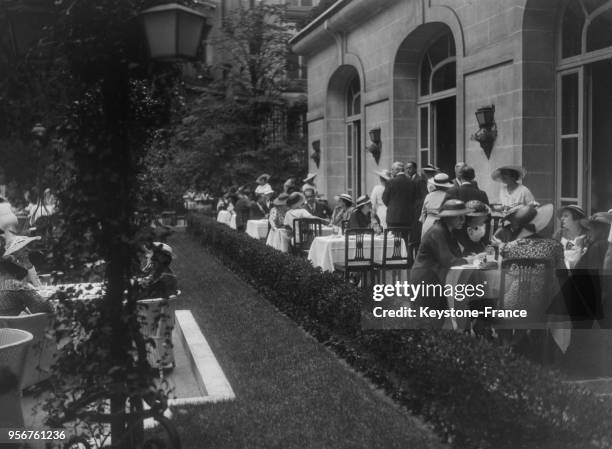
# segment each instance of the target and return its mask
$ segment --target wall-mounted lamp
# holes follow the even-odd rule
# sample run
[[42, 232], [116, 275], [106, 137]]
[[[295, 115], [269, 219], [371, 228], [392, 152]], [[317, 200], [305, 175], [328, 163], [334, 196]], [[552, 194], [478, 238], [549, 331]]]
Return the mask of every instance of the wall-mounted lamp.
[[377, 165], [379, 164], [380, 157], [382, 144], [381, 139], [381, 128], [375, 128], [369, 131], [369, 135], [371, 143], [365, 149], [372, 154]]
[[479, 142], [487, 157], [489, 159], [495, 141], [497, 137], [497, 129], [494, 116], [495, 112], [495, 105], [480, 107], [475, 113], [479, 126], [479, 130], [471, 136], [471, 139]]
[[317, 167], [318, 168], [319, 168], [320, 162], [320, 154], [321, 150], [320, 145], [320, 140], [317, 140], [312, 142], [313, 153], [312, 153], [310, 157], [315, 163]]

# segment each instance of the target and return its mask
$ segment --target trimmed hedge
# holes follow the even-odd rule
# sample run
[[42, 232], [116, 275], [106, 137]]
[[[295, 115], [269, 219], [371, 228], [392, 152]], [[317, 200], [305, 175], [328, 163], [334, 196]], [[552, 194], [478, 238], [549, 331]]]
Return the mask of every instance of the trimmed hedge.
[[586, 391], [562, 382], [562, 375], [523, 359], [506, 349], [460, 333], [438, 330], [407, 330], [365, 331], [360, 328], [361, 301], [366, 293], [342, 281], [337, 275], [322, 272], [305, 260], [281, 253], [250, 237], [206, 217], [190, 216], [188, 226], [191, 234], [251, 283], [280, 310], [340, 356], [399, 403], [429, 421], [440, 434], [456, 448], [612, 448], [612, 408], [601, 399]]

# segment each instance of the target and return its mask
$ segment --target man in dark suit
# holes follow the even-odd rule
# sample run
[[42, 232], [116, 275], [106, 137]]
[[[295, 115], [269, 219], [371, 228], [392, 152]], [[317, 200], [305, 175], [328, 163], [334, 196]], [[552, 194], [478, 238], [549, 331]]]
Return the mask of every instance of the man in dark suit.
[[482, 190], [480, 190], [474, 181], [475, 177], [475, 171], [471, 166], [465, 165], [459, 169], [458, 177], [461, 185], [450, 188], [447, 192], [445, 201], [452, 199], [458, 199], [466, 203], [471, 200], [477, 200], [482, 202], [487, 205], [489, 205], [488, 195]]
[[311, 214], [316, 217], [324, 219], [329, 219], [331, 215], [328, 207], [322, 202], [317, 199], [314, 188], [307, 188], [303, 191], [306, 201], [303, 207], [306, 210]]
[[[404, 172], [404, 167], [402, 162], [395, 162], [392, 167], [392, 171], [397, 173], [386, 185], [382, 198], [384, 203], [387, 207], [387, 222], [389, 227], [407, 227], [412, 229], [417, 218], [416, 209], [418, 199], [417, 184], [408, 177]], [[407, 244], [412, 240], [407, 234], [404, 238]], [[415, 233], [409, 231], [411, 235]]]
[[412, 230], [413, 230], [411, 240], [415, 247], [420, 244], [420, 240], [422, 224], [419, 220], [420, 215], [425, 198], [428, 193], [427, 184], [428, 186], [427, 177], [425, 174], [419, 174], [417, 163], [413, 161], [406, 163], [406, 175], [416, 184], [416, 192], [417, 198], [414, 207], [415, 211], [414, 222], [411, 226]]

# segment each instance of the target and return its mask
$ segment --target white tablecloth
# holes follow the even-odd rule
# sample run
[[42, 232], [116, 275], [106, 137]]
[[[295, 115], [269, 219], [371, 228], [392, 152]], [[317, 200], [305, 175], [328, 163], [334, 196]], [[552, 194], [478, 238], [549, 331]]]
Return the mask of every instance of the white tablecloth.
[[221, 223], [225, 224], [229, 226], [233, 229], [236, 229], [236, 215], [233, 213], [229, 211], [225, 210], [220, 210], [217, 216], [217, 221]]
[[[333, 235], [320, 237], [315, 238], [309, 251], [308, 258], [315, 267], [320, 267], [324, 271], [334, 271], [334, 263], [344, 262], [345, 258], [345, 237]], [[381, 235], [374, 238], [374, 261], [379, 263], [382, 262], [383, 248], [384, 239]], [[364, 255], [368, 257], [370, 249], [370, 241], [367, 236], [364, 240]], [[350, 257], [354, 257], [355, 243], [354, 238], [351, 238], [349, 242]], [[389, 238], [387, 244], [387, 249], [389, 256], [393, 252], [393, 239]], [[406, 256], [406, 249], [402, 242], [402, 253]]]
[[246, 227], [246, 233], [250, 236], [256, 239], [266, 239], [268, 232], [268, 219], [261, 219], [259, 220], [248, 220]]

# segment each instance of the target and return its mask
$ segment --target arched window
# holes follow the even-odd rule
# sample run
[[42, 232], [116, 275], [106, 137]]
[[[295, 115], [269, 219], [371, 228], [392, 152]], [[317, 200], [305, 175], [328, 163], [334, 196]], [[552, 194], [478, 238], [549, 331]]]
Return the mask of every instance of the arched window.
[[347, 193], [356, 197], [361, 194], [361, 156], [360, 152], [361, 140], [361, 91], [359, 78], [356, 74], [350, 81], [347, 86], [346, 95], [346, 116], [347, 148], [346, 159], [347, 163], [346, 182]]
[[456, 64], [455, 43], [451, 33], [447, 32], [436, 40], [428, 49], [422, 60], [420, 82], [420, 92], [421, 96], [425, 96], [457, 87], [456, 86]]
[[563, 59], [607, 48], [612, 46], [612, 0], [571, 0], [567, 5], [563, 15], [562, 28], [561, 55]]

